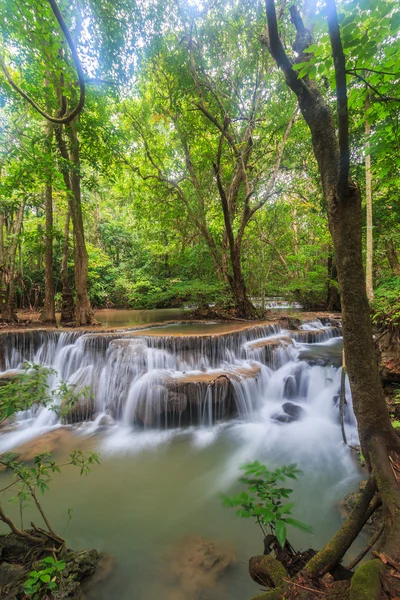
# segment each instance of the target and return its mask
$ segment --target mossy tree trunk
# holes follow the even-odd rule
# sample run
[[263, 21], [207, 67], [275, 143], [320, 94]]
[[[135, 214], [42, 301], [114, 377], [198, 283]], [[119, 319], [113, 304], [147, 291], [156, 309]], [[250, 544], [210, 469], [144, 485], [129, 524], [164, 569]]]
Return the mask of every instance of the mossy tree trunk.
[[[270, 52], [284, 73], [287, 84], [297, 96], [302, 114], [310, 129], [314, 153], [317, 160], [328, 211], [329, 226], [334, 243], [343, 317], [343, 334], [347, 370], [349, 377], [362, 450], [370, 470], [375, 479], [384, 508], [385, 528], [380, 541], [384, 551], [400, 559], [400, 489], [391, 467], [391, 454], [400, 453], [400, 439], [392, 427], [381, 385], [375, 353], [365, 281], [362, 257], [362, 215], [360, 189], [351, 178], [345, 57], [343, 52], [335, 4], [334, 0], [326, 0], [328, 25], [335, 68], [338, 121], [337, 130], [333, 113], [314, 80], [300, 79], [283, 47], [278, 31], [274, 0], [266, 0]], [[296, 28], [297, 35], [294, 47], [297, 53], [296, 62], [309, 61], [310, 55], [303, 52], [312, 42], [312, 34], [306, 29], [297, 8], [291, 6], [291, 19]], [[312, 570], [315, 575], [322, 571], [339, 546], [343, 546], [347, 535], [334, 538], [323, 560], [313, 559], [318, 568]]]

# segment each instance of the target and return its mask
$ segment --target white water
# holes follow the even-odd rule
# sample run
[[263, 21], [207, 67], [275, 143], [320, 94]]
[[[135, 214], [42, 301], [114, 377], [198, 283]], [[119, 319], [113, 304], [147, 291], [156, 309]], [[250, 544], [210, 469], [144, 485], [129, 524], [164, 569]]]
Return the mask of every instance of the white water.
[[[240, 464], [257, 459], [271, 466], [296, 462], [304, 472], [294, 487], [295, 517], [313, 525], [314, 535], [291, 529], [289, 535], [294, 546], [320, 548], [336, 530], [341, 521], [335, 504], [357, 481], [359, 474], [348, 449], [342, 441], [336, 400], [340, 383], [341, 332], [316, 321], [299, 332], [281, 331], [277, 326], [255, 327], [244, 331], [215, 336], [190, 337], [185, 335], [185, 325], [175, 329], [181, 336], [160, 335], [150, 336], [151, 331], [137, 333], [127, 332], [112, 335], [38, 332], [5, 336], [3, 364], [7, 370], [20, 369], [26, 360], [54, 367], [59, 374], [48, 383], [54, 387], [61, 378], [79, 387], [89, 385], [95, 400], [94, 411], [73, 430], [84, 436], [85, 444], [101, 454], [101, 465], [94, 467], [88, 478], [80, 478], [75, 469], [62, 474], [45, 498], [47, 512], [56, 529], [63, 531], [67, 506], [74, 506], [74, 516], [67, 532], [68, 543], [75, 548], [95, 547], [117, 557], [117, 568], [111, 579], [94, 592], [93, 599], [150, 600], [157, 598], [193, 600], [193, 592], [185, 592], [181, 582], [170, 583], [163, 573], [171, 546], [189, 533], [227, 540], [236, 548], [238, 562], [214, 589], [199, 588], [197, 596], [208, 600], [242, 600], [258, 593], [260, 588], [248, 578], [246, 560], [262, 550], [262, 541], [256, 527], [235, 517], [234, 512], [222, 508], [217, 494], [235, 489]], [[42, 409], [35, 414], [21, 414], [17, 428], [0, 434], [0, 453], [60, 426], [53, 412]], [[171, 393], [185, 393], [192, 410], [179, 414], [163, 412]], [[357, 444], [357, 437], [349, 389], [345, 431], [351, 444]], [[225, 386], [209, 386], [209, 381], [224, 373], [230, 378], [233, 391], [229, 408]], [[288, 416], [281, 407], [289, 401], [302, 409], [300, 419], [289, 422], [278, 421]], [[209, 375], [208, 381], [193, 384], [191, 388], [174, 392], [174, 385], [184, 377], [200, 378]], [[293, 338], [293, 344], [259, 346], [260, 340], [272, 342], [281, 336]], [[152, 423], [143, 426], [142, 415], [156, 416]], [[103, 428], [106, 414], [110, 426]], [[257, 377], [245, 376], [256, 371]]]
[[[337, 367], [341, 345], [340, 330], [318, 320], [301, 325], [301, 332], [282, 330], [276, 325], [259, 326], [228, 334], [196, 336], [144, 335], [152, 330], [115, 334], [36, 332], [9, 334], [5, 340], [3, 362], [6, 371], [21, 369], [26, 361], [51, 367], [57, 372], [49, 378], [49, 385], [54, 388], [63, 380], [74, 386], [76, 392], [89, 387], [94, 406], [84, 406], [69, 417], [69, 422], [84, 422], [90, 432], [95, 431], [97, 426], [113, 423], [120, 429], [140, 432], [144, 429], [173, 429], [179, 431], [187, 426], [212, 427], [228, 418], [237, 420], [245, 427], [263, 427], [268, 436], [277, 440], [287, 437], [288, 427], [295, 420], [289, 416], [293, 410], [301, 414], [291, 435], [302, 436], [307, 447], [307, 438], [315, 427], [326, 429], [328, 438], [340, 435], [337, 400], [340, 383], [341, 369]], [[41, 408], [34, 415], [30, 412], [19, 415], [19, 428], [0, 437], [0, 452], [42, 432], [47, 428], [61, 425], [54, 410]], [[346, 426], [349, 439], [356, 443], [357, 437], [349, 389], [347, 391], [349, 403], [346, 414]], [[179, 333], [185, 332], [185, 325], [180, 325]]]

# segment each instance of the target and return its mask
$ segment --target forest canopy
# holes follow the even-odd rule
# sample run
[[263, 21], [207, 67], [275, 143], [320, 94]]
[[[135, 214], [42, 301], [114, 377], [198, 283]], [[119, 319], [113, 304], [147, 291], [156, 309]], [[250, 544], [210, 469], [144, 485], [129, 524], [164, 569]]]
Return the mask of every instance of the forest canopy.
[[[214, 2], [99, 0], [19, 3], [1, 0], [0, 235], [1, 302], [3, 319], [15, 320], [17, 309], [43, 309], [42, 318], [52, 322], [55, 310], [61, 310], [63, 322], [90, 323], [94, 308], [156, 308], [215, 303], [235, 306], [245, 317], [255, 315], [252, 298], [263, 308], [266, 297], [279, 296], [300, 302], [305, 308], [340, 309], [334, 252], [320, 180], [306, 125], [269, 51], [264, 2], [218, 0]], [[400, 10], [395, 0], [356, 0], [338, 3], [339, 19], [347, 66], [352, 168], [361, 188], [364, 206], [372, 196], [372, 225], [364, 209], [365, 260], [379, 300], [389, 290], [400, 291], [399, 164]], [[317, 81], [328, 104], [335, 105], [335, 78], [324, 9], [308, 1], [302, 8], [313, 28], [314, 42], [304, 52], [310, 58], [295, 65], [300, 78]], [[295, 42], [288, 4], [282, 2], [278, 9], [282, 40], [289, 49]], [[367, 245], [367, 230], [374, 238]]]

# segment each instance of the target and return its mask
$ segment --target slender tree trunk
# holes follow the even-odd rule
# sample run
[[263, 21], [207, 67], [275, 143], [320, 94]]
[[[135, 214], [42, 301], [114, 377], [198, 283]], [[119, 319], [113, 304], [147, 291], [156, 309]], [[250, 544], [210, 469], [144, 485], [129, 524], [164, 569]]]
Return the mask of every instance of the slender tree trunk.
[[373, 226], [372, 203], [371, 157], [370, 152], [370, 125], [367, 112], [370, 105], [368, 97], [367, 97], [365, 105], [365, 134], [366, 138], [365, 143], [365, 147], [366, 195], [366, 270], [366, 290], [368, 299], [371, 303], [374, 297], [373, 280]]
[[6, 299], [5, 294], [5, 284], [4, 280], [5, 276], [5, 263], [4, 240], [4, 215], [0, 212], [0, 317], [2, 316], [5, 302]]
[[337, 273], [336, 262], [333, 252], [329, 251], [327, 268], [328, 272], [328, 280], [327, 303], [326, 310], [331, 311], [341, 311], [340, 297], [339, 290], [337, 284]]
[[75, 274], [76, 309], [75, 311], [76, 321], [78, 325], [89, 325], [93, 320], [93, 313], [91, 307], [87, 289], [88, 267], [88, 256], [85, 241], [82, 211], [81, 192], [80, 159], [79, 143], [76, 126], [76, 120], [68, 125], [67, 129], [70, 142], [70, 155], [72, 166], [70, 177], [71, 181], [73, 196], [70, 197], [70, 202], [71, 214], [74, 231], [74, 252]]
[[2, 317], [5, 322], [17, 322], [18, 320], [15, 308], [15, 285], [16, 265], [16, 261], [18, 245], [18, 239], [22, 229], [23, 217], [25, 203], [23, 202], [20, 206], [16, 214], [14, 229], [12, 236], [10, 234], [11, 241], [8, 253], [9, 268], [8, 269], [8, 287], [6, 293], [6, 299], [3, 308]]
[[397, 253], [392, 239], [390, 237], [386, 242], [386, 253], [388, 261], [392, 271], [395, 275], [400, 276], [400, 265]]
[[[45, 186], [45, 255], [44, 259], [45, 267], [45, 293], [43, 309], [41, 313], [40, 320], [45, 323], [56, 324], [54, 289], [53, 266], [53, 197], [51, 167], [47, 168], [47, 180]], [[49, 120], [46, 124], [46, 148], [49, 155], [48, 159], [51, 159], [51, 148], [53, 132], [53, 127]]]
[[70, 214], [70, 209], [68, 204], [66, 215], [64, 228], [62, 260], [60, 273], [62, 289], [61, 294], [62, 298], [61, 307], [61, 317], [60, 319], [62, 324], [70, 324], [74, 322], [75, 308], [74, 299], [70, 284], [68, 270], [69, 244]]

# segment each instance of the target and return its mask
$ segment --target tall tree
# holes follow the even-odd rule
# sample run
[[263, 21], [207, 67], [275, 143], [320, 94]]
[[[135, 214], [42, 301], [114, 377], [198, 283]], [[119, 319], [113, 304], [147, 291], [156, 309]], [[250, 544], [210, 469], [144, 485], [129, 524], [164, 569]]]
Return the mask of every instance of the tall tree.
[[[314, 50], [312, 33], [305, 25], [297, 8], [292, 6], [290, 10], [292, 22], [296, 29], [296, 39], [293, 47], [296, 53], [296, 59], [288, 58], [279, 34], [274, 0], [266, 0], [269, 49], [277, 64], [283, 70], [287, 84], [297, 97], [302, 115], [309, 126], [315, 155], [318, 163], [324, 195], [327, 205], [330, 228], [335, 248], [343, 317], [343, 332], [347, 371], [349, 376], [361, 445], [372, 476], [365, 492], [365, 515], [376, 485], [381, 496], [384, 509], [385, 527], [380, 546], [398, 561], [400, 554], [400, 489], [391, 466], [391, 456], [400, 454], [400, 440], [391, 424], [379, 377], [371, 326], [362, 258], [362, 225], [361, 196], [358, 184], [351, 179], [350, 165], [349, 118], [346, 73], [346, 62], [336, 8], [334, 0], [326, 0], [325, 4], [330, 43], [334, 67], [337, 107], [337, 125], [331, 108], [322, 91], [313, 78], [309, 66]], [[310, 561], [308, 568], [314, 576], [323, 574], [341, 559], [363, 524], [362, 519], [357, 523], [353, 520], [345, 524], [342, 529], [329, 544]]]

